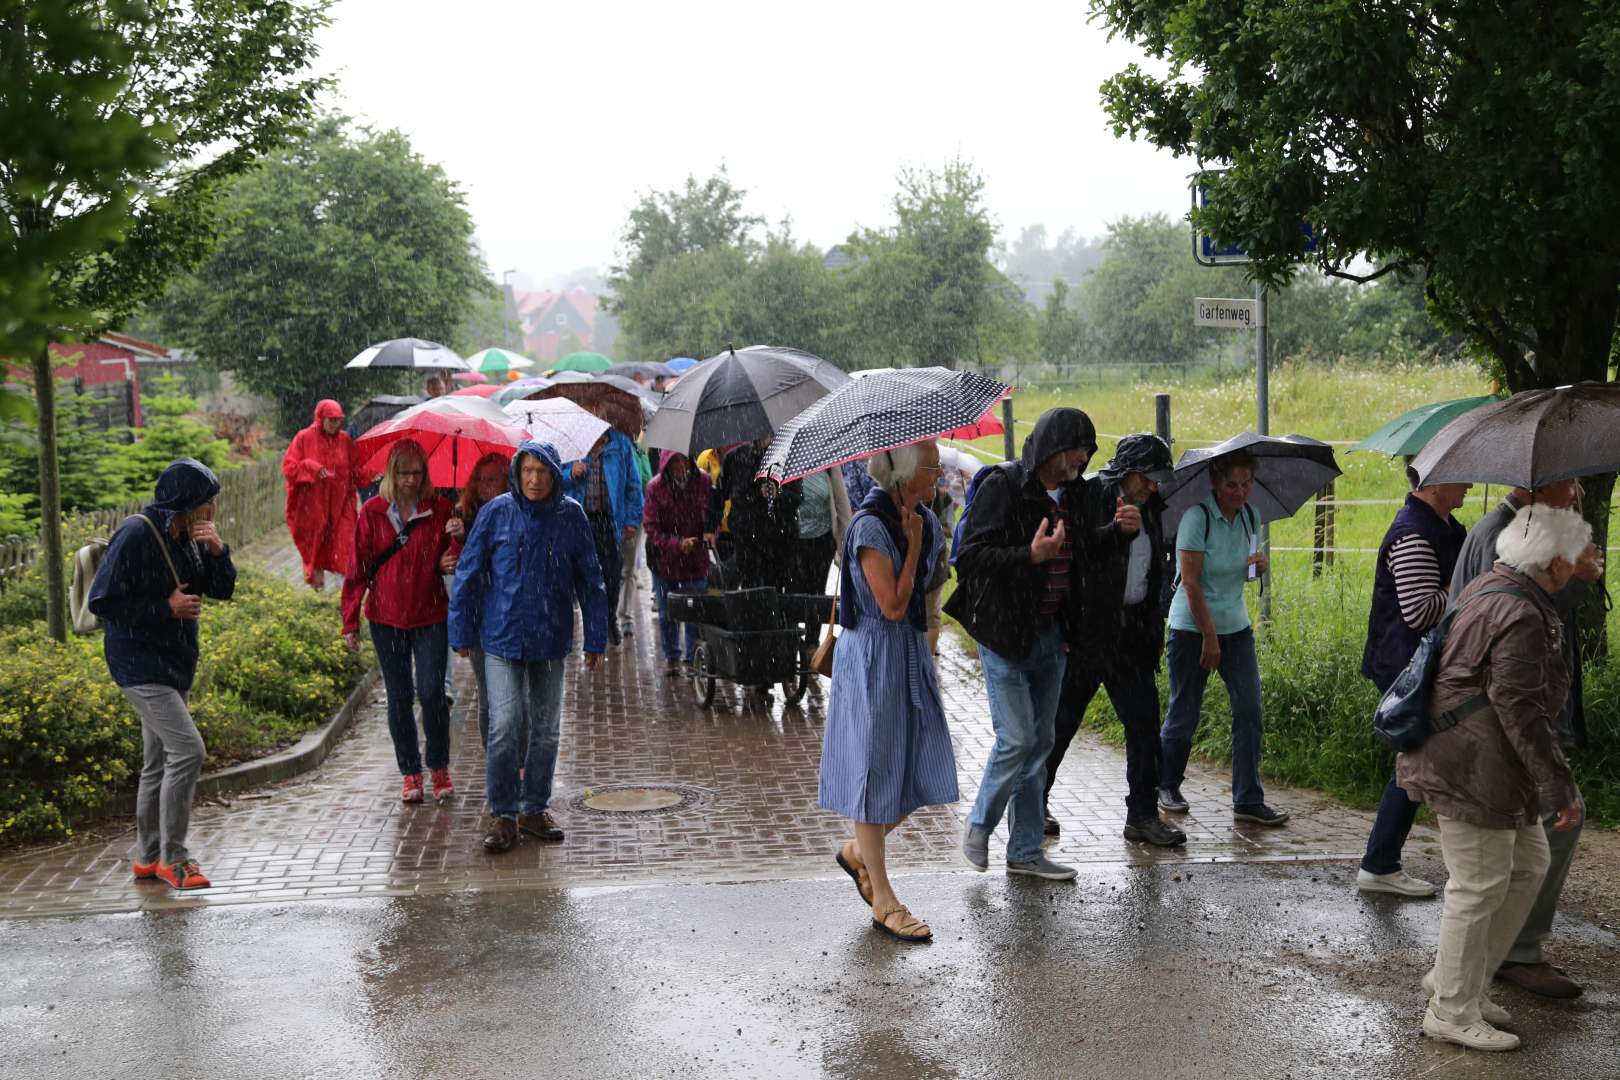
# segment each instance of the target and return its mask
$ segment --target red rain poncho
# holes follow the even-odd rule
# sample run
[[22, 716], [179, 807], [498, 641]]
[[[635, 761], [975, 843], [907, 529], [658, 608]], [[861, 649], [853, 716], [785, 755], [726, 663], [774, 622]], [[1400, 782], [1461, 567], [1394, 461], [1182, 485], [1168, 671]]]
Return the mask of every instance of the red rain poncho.
[[294, 436], [281, 464], [287, 487], [285, 515], [289, 530], [302, 558], [305, 580], [310, 581], [317, 570], [348, 573], [352, 559], [357, 507], [357, 491], [361, 485], [360, 464], [350, 436], [340, 429], [334, 436], [324, 433], [323, 419], [344, 417], [338, 402], [328, 399], [317, 403], [314, 422]]

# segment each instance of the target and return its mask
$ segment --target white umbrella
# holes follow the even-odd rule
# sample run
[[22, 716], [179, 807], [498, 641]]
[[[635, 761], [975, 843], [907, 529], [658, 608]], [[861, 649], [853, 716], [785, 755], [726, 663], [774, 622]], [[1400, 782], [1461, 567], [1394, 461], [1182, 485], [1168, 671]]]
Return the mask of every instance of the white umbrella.
[[488, 374], [497, 374], [510, 370], [532, 368], [536, 362], [518, 353], [496, 347], [491, 347], [481, 350], [466, 358], [466, 362], [471, 370]]
[[526, 427], [534, 440], [553, 445], [562, 461], [568, 462], [583, 459], [610, 425], [572, 401], [561, 398], [540, 400], [519, 399], [504, 406], [503, 411], [516, 422]]
[[410, 370], [443, 370], [466, 371], [469, 365], [458, 354], [444, 345], [418, 338], [400, 338], [373, 344], [348, 362], [345, 368], [386, 368]]

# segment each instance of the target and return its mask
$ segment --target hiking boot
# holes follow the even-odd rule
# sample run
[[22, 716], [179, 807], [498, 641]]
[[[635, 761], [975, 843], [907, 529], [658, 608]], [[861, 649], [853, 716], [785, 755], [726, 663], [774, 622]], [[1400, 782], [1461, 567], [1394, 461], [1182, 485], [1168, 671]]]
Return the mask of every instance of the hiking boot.
[[482, 834], [482, 844], [486, 852], [497, 853], [508, 851], [517, 838], [518, 831], [516, 822], [510, 818], [489, 815], [485, 819]]
[[1047, 880], [1061, 881], [1074, 879], [1078, 873], [1076, 868], [1054, 862], [1042, 854], [1033, 859], [1022, 861], [1007, 860], [1006, 871], [1010, 876], [1014, 874], [1037, 877]]
[[157, 872], [160, 865], [160, 860], [153, 860], [152, 862], [144, 863], [137, 861], [132, 861], [132, 867], [133, 877], [137, 880], [153, 879], [158, 876]]
[[1126, 821], [1123, 831], [1124, 839], [1135, 842], [1142, 842], [1161, 847], [1173, 847], [1186, 843], [1186, 835], [1180, 828], [1169, 825], [1156, 814], [1152, 817]]
[[1046, 813], [1044, 818], [1043, 835], [1046, 837], [1059, 837], [1061, 834], [1061, 828], [1060, 824], [1050, 813]]
[[1158, 804], [1161, 810], [1178, 813], [1187, 813], [1190, 808], [1188, 803], [1182, 795], [1178, 787], [1172, 788], [1159, 788], [1158, 793]]
[[623, 638], [622, 633], [617, 624], [610, 621], [608, 628], [608, 643], [610, 647], [616, 647], [621, 645]]
[[1400, 870], [1384, 874], [1376, 874], [1362, 869], [1358, 871], [1356, 883], [1359, 890], [1365, 892], [1382, 892], [1411, 897], [1433, 897], [1438, 891], [1438, 886], [1425, 880], [1411, 876]]
[[1500, 1031], [1482, 1019], [1466, 1026], [1442, 1021], [1430, 1010], [1425, 1013], [1422, 1024], [1423, 1033], [1433, 1039], [1452, 1043], [1476, 1050], [1491, 1052], [1510, 1051], [1519, 1048], [1520, 1040], [1518, 1036], [1508, 1032]]
[[1530, 964], [1504, 962], [1495, 974], [1496, 979], [1510, 983], [1539, 996], [1557, 999], [1572, 999], [1582, 995], [1584, 987], [1567, 975], [1564, 970], [1544, 961]]
[[961, 847], [963, 857], [972, 868], [980, 872], [985, 872], [988, 868], [988, 833], [975, 827], [970, 826], [965, 829]]
[[210, 887], [211, 883], [202, 872], [199, 865], [193, 860], [189, 859], [170, 864], [158, 863], [155, 873], [157, 877], [175, 889], [190, 890]]
[[402, 783], [401, 800], [406, 803], [421, 803], [424, 799], [424, 785], [421, 773], [413, 773], [404, 775]]
[[535, 815], [530, 815], [519, 813], [516, 823], [518, 829], [543, 841], [553, 843], [561, 842], [564, 838], [564, 833], [548, 810]]
[[432, 794], [436, 802], [443, 803], [449, 801], [453, 796], [455, 791], [452, 779], [447, 768], [436, 768], [431, 771]]
[[[1512, 1017], [1509, 1011], [1482, 994], [1479, 1004], [1482, 1019], [1493, 1026], [1500, 1027], [1512, 1023]], [[1435, 993], [1432, 969], [1424, 975], [1419, 983], [1426, 999], [1432, 1000]]]
[[1236, 820], [1253, 822], [1267, 826], [1280, 826], [1289, 820], [1289, 811], [1273, 808], [1263, 803], [1253, 803], [1234, 806], [1233, 815]]

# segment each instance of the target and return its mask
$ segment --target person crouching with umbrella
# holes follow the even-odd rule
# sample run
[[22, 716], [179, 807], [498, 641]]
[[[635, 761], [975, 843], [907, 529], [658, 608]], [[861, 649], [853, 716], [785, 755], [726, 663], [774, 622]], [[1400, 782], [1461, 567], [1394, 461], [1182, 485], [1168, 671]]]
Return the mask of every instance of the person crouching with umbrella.
[[412, 702], [419, 699], [434, 799], [443, 803], [455, 794], [449, 770], [449, 706], [445, 691], [448, 601], [441, 576], [455, 564], [450, 554], [452, 512], [448, 500], [431, 492], [426, 455], [416, 441], [400, 440], [390, 450], [379, 493], [362, 506], [356, 528], [354, 560], [342, 591], [343, 636], [346, 647], [357, 652], [362, 602], [386, 691], [389, 729], [402, 779], [402, 802], [424, 801], [423, 766]]
[[1267, 806], [1259, 774], [1263, 723], [1260, 676], [1254, 636], [1242, 591], [1252, 569], [1256, 578], [1265, 576], [1268, 557], [1258, 549], [1259, 515], [1247, 504], [1257, 465], [1254, 455], [1239, 450], [1214, 460], [1209, 467], [1212, 495], [1183, 514], [1175, 538], [1180, 581], [1170, 608], [1167, 647], [1169, 700], [1161, 732], [1162, 766], [1158, 800], [1161, 810], [1183, 813], [1190, 808], [1180, 791], [1210, 672], [1219, 671], [1227, 689], [1232, 715], [1233, 818], [1276, 827], [1288, 821], [1288, 811]]
[[937, 444], [930, 441], [876, 454], [869, 467], [876, 484], [849, 525], [840, 562], [839, 637], [834, 659], [820, 773], [818, 805], [853, 820], [855, 839], [837, 852], [836, 861], [854, 879], [863, 901], [871, 906], [873, 926], [904, 942], [926, 942], [932, 930], [898, 901], [886, 871], [886, 835], [918, 808], [955, 802], [959, 797], [953, 751], [928, 645], [924, 587], [934, 565], [944, 554], [943, 530], [928, 507], [940, 469]]

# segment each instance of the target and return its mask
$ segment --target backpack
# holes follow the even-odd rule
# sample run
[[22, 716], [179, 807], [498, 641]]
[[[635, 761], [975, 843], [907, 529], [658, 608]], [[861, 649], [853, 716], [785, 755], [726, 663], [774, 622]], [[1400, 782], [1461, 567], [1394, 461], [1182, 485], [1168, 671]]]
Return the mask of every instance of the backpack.
[[[1173, 542], [1171, 542], [1172, 555], [1176, 568], [1174, 577], [1163, 583], [1164, 591], [1160, 599], [1160, 618], [1168, 618], [1170, 610], [1175, 594], [1180, 588], [1182, 580], [1179, 568], [1178, 550]], [[1257, 515], [1252, 506], [1245, 504], [1240, 511], [1240, 515], [1244, 523], [1246, 534], [1252, 536], [1258, 532]], [[1207, 550], [1207, 545], [1210, 521], [1207, 508], [1200, 503], [1186, 512], [1191, 513], [1194, 509], [1202, 511], [1204, 527], [1202, 540]]]
[[1429, 706], [1444, 644], [1454, 617], [1462, 608], [1479, 597], [1496, 593], [1513, 593], [1527, 600], [1531, 599], [1521, 589], [1510, 585], [1496, 585], [1483, 588], [1462, 603], [1450, 606], [1440, 621], [1423, 636], [1410, 660], [1380, 701], [1373, 718], [1374, 731], [1391, 750], [1398, 752], [1416, 749], [1435, 733], [1446, 730], [1488, 704], [1487, 694], [1482, 691], [1454, 708], [1437, 716], [1431, 716]]
[[986, 464], [976, 471], [967, 489], [963, 506], [952, 534], [949, 565], [955, 567], [961, 549], [964, 529], [974, 497], [982, 482], [995, 470], [1007, 470], [1017, 464], [1016, 460], [998, 463]]
[[[94, 580], [111, 542], [110, 537], [97, 537], [91, 539], [75, 551], [69, 598], [69, 613], [72, 627], [77, 634], [90, 634], [101, 628], [101, 620], [89, 609], [89, 600]], [[151, 529], [178, 588], [183, 587], [157, 526], [142, 514], [134, 514], [119, 524], [120, 530], [136, 519], [142, 521]]]

